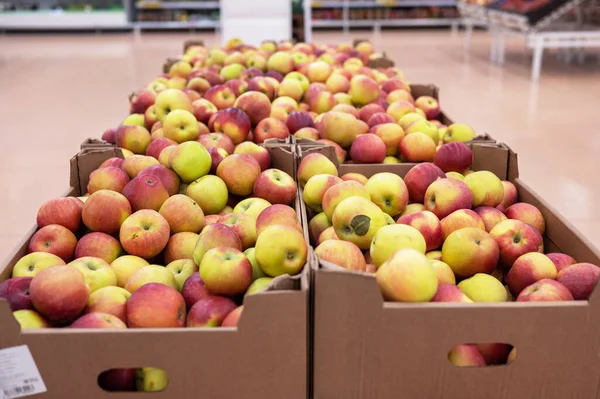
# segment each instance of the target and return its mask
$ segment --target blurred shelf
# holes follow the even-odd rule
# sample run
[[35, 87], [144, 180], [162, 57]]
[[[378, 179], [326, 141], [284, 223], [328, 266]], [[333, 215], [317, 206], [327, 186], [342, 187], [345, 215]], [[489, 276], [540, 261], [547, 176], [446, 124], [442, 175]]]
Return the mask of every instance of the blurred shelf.
[[[413, 19], [408, 18], [404, 19], [376, 20], [348, 20], [347, 22], [349, 27], [372, 27], [376, 26], [383, 27], [441, 27], [450, 26], [460, 21], [460, 18], [417, 18]], [[344, 20], [313, 20], [312, 23], [313, 27], [318, 28], [338, 28], [344, 26]]]
[[0, 13], [0, 30], [24, 30], [33, 31], [56, 30], [117, 30], [130, 29], [131, 25], [127, 20], [127, 16], [124, 10], [116, 10], [114, 11], [9, 11]]
[[393, 7], [450, 7], [458, 5], [456, 0], [396, 0], [394, 1], [346, 1], [348, 2], [340, 1], [312, 1], [312, 8], [370, 8]]
[[136, 3], [136, 9], [139, 10], [211, 10], [220, 8], [220, 3], [217, 1], [190, 1], [170, 2], [164, 1], [166, 2], [140, 2]]
[[197, 21], [141, 21], [133, 23], [134, 27], [142, 29], [168, 30], [171, 29], [215, 29], [220, 27], [220, 21], [204, 20], [199, 20]]

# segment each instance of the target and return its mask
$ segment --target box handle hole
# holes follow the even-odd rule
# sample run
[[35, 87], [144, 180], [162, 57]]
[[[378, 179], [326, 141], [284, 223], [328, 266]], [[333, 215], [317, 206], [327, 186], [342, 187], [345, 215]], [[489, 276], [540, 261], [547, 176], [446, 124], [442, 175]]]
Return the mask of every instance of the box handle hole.
[[451, 348], [448, 353], [448, 359], [451, 364], [458, 367], [481, 367], [505, 365], [512, 363], [516, 360], [516, 348], [512, 345], [505, 343], [471, 343], [457, 345]]
[[99, 387], [105, 391], [112, 392], [159, 392], [163, 391], [168, 387], [169, 381], [167, 373], [163, 369], [148, 367], [142, 368], [118, 368], [106, 370], [99, 374], [97, 380]]

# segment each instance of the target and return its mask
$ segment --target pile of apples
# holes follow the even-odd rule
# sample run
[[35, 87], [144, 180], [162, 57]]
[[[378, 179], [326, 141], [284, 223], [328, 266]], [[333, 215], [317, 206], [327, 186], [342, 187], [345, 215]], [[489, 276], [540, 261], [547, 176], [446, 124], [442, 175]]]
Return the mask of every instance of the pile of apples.
[[[209, 174], [213, 165], [210, 153], [198, 141], [187, 141], [175, 146], [168, 159], [162, 156], [165, 166], [152, 156], [140, 155], [108, 159], [90, 174], [87, 196], [53, 199], [43, 204], [37, 214], [38, 231], [29, 239], [28, 253], [15, 264], [11, 278], [0, 284], [0, 298], [6, 299], [22, 328], [68, 327], [73, 328], [163, 328], [236, 326], [241, 315], [245, 297], [268, 289], [275, 276], [299, 274], [306, 263], [308, 247], [295, 209], [288, 205], [296, 199], [297, 187], [293, 178], [281, 170], [269, 168], [270, 154], [267, 149], [256, 145], [257, 154], [228, 154], [219, 164], [214, 174]], [[106, 389], [130, 390], [136, 371], [118, 369], [103, 378]], [[145, 378], [155, 379], [163, 371], [143, 368], [137, 375], [140, 389], [149, 389]]]
[[[544, 253], [545, 220], [539, 209], [530, 204], [518, 201], [517, 188], [510, 182], [501, 180], [490, 171], [469, 171], [472, 155], [465, 143], [450, 143], [441, 146], [434, 163], [422, 163], [413, 167], [404, 178], [392, 173], [377, 173], [369, 178], [356, 173], [339, 177], [330, 160], [320, 153], [307, 154], [299, 165], [298, 176], [305, 204], [310, 211], [308, 228], [311, 240], [320, 259], [352, 270], [374, 274], [384, 300], [398, 302], [459, 302], [558, 301], [587, 300], [600, 277], [600, 267], [589, 263], [579, 263], [570, 256], [562, 253]], [[453, 364], [477, 366], [506, 363], [511, 349], [508, 345], [494, 343], [483, 345], [460, 345], [452, 349], [448, 357]]]
[[[106, 130], [102, 137], [106, 142], [117, 145], [130, 154], [150, 155], [158, 158], [161, 151], [184, 141], [196, 140], [203, 144], [217, 159], [233, 152], [235, 146], [247, 142], [262, 143], [269, 139], [286, 139], [290, 136], [314, 140], [335, 147], [339, 162], [367, 163], [432, 162], [440, 143], [472, 140], [476, 134], [471, 127], [459, 123], [446, 126], [437, 120], [442, 114], [437, 100], [429, 96], [413, 98], [410, 85], [396, 67], [376, 69], [368, 67], [369, 60], [378, 56], [369, 42], [362, 42], [355, 47], [345, 44], [337, 46], [284, 42], [277, 44], [267, 41], [257, 48], [233, 39], [223, 48], [189, 47], [180, 60], [172, 64], [168, 73], [158, 77], [130, 98], [130, 113], [119, 127]], [[242, 152], [252, 148], [248, 143], [236, 151]]]

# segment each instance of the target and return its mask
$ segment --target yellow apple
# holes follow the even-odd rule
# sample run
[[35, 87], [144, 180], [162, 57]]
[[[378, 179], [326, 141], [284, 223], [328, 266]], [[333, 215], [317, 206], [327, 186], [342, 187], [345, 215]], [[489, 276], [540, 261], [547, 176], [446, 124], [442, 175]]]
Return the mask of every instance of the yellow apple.
[[411, 248], [416, 250], [425, 255], [426, 247], [426, 243], [424, 238], [418, 230], [408, 225], [400, 224], [392, 224], [379, 229], [373, 238], [370, 248], [370, 254], [374, 264], [379, 268], [386, 261], [398, 250], [406, 248]]

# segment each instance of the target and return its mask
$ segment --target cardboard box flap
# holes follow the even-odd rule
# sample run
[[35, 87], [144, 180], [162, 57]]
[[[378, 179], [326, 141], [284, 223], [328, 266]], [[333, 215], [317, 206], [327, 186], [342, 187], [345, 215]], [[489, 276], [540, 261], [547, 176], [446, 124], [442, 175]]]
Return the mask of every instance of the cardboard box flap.
[[195, 46], [199, 46], [204, 47], [205, 45], [203, 40], [199, 40], [195, 39], [196, 40], [188, 40], [184, 42], [183, 49], [183, 53], [185, 54], [190, 47]]
[[380, 56], [371, 59], [367, 62], [367, 66], [371, 68], [377, 69], [382, 68], [387, 68], [394, 67], [395, 65], [394, 61], [388, 58], [386, 54], [384, 53]]

